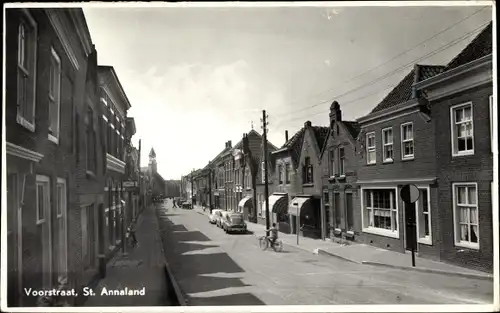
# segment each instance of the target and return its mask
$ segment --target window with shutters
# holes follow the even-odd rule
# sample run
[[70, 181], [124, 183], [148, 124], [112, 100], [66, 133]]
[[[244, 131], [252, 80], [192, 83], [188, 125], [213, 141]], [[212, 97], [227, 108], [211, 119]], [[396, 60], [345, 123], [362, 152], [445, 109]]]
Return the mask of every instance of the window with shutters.
[[51, 49], [51, 53], [49, 69], [49, 90], [48, 94], [49, 104], [49, 121], [48, 130], [49, 132], [48, 136], [49, 140], [57, 144], [59, 143], [60, 120], [60, 116], [61, 86], [61, 62], [60, 58], [53, 47]]
[[35, 21], [27, 10], [19, 10], [21, 15], [17, 31], [17, 107], [17, 122], [29, 130], [34, 131], [35, 127], [36, 82], [37, 54], [37, 25]]

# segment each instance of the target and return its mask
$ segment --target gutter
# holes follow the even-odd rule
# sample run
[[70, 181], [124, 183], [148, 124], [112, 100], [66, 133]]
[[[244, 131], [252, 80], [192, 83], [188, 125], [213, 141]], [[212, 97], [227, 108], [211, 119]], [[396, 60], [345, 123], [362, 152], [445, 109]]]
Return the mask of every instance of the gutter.
[[412, 86], [416, 89], [423, 89], [432, 85], [438, 84], [466, 73], [473, 70], [478, 69], [488, 64], [492, 63], [492, 54], [488, 55], [452, 69], [440, 74], [415, 84]]
[[415, 98], [409, 100], [405, 102], [394, 106], [383, 110], [378, 112], [372, 113], [365, 116], [361, 117], [356, 120], [355, 121], [361, 125], [371, 121], [383, 118], [390, 115], [394, 115], [396, 113], [403, 111], [408, 110], [415, 107], [419, 105], [418, 100]]

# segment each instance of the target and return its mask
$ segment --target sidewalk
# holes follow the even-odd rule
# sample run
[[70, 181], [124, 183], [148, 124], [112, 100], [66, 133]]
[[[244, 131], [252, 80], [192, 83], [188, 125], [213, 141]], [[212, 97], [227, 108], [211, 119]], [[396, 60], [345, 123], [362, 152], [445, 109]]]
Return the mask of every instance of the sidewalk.
[[[280, 233], [279, 236], [284, 245], [294, 247], [311, 253], [329, 256], [360, 264], [398, 268], [407, 270], [425, 272], [492, 280], [494, 275], [461, 267], [427, 259], [415, 256], [415, 267], [412, 267], [411, 253], [401, 253], [374, 247], [369, 245], [356, 243], [349, 245], [343, 245], [327, 240], [314, 239], [302, 237], [299, 237], [299, 243], [297, 246], [297, 235]], [[251, 222], [247, 222], [247, 229], [253, 232], [255, 236], [259, 237], [265, 235], [265, 225], [257, 224]], [[209, 214], [208, 210], [204, 213], [201, 207], [195, 206], [194, 210], [203, 214]]]
[[[100, 281], [93, 290], [96, 295], [88, 298], [84, 306], [160, 306], [170, 305], [168, 297], [165, 270], [165, 262], [159, 230], [158, 222], [155, 215], [154, 206], [150, 206], [142, 211], [137, 220], [137, 226], [136, 235], [139, 242], [138, 246], [134, 248], [126, 247], [126, 255], [119, 251], [112, 260], [108, 261], [106, 277]], [[145, 295], [125, 296], [112, 296], [101, 295], [102, 288], [111, 289], [122, 289], [126, 288], [135, 290], [145, 288]]]

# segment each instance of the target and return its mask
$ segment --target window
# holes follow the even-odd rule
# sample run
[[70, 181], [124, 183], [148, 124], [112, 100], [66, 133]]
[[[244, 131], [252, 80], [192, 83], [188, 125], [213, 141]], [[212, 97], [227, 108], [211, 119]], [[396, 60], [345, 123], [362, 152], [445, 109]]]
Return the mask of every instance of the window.
[[265, 164], [263, 161], [261, 164], [261, 169], [262, 183], [265, 183]]
[[346, 203], [347, 223], [347, 230], [351, 232], [355, 231], [354, 230], [354, 226], [353, 207], [353, 194], [351, 193], [347, 193], [345, 194], [346, 198]]
[[376, 162], [376, 147], [375, 134], [373, 131], [372, 133], [368, 133], [366, 136], [367, 146], [367, 164], [375, 164]]
[[312, 184], [313, 182], [313, 167], [311, 163], [310, 162], [310, 157], [305, 157], [303, 168], [303, 183], [306, 184]]
[[263, 198], [262, 194], [259, 194], [258, 197], [258, 215], [261, 216], [262, 216]]
[[474, 149], [473, 124], [473, 118], [472, 103], [467, 103], [451, 107], [451, 122], [452, 127], [451, 131], [452, 137], [452, 155], [455, 156], [465, 155], [469, 155], [474, 153]]
[[291, 180], [290, 179], [290, 165], [291, 164], [287, 163], [285, 165], [285, 182], [286, 184], [290, 184]]
[[246, 180], [246, 187], [247, 189], [251, 189], [252, 186], [251, 181], [251, 176], [250, 169], [248, 168], [245, 170], [246, 174], [245, 172], [246, 178], [245, 176]]
[[22, 15], [18, 27], [17, 49], [18, 47], [17, 61], [17, 122], [32, 131], [35, 129], [35, 118], [36, 70], [37, 26], [35, 22], [26, 9], [22, 11]]
[[334, 228], [337, 229], [341, 229], [342, 227], [341, 220], [342, 222], [342, 210], [340, 198], [340, 193], [335, 193], [333, 194], [334, 198]]
[[339, 148], [339, 175], [341, 176], [345, 176], [345, 152], [344, 148]]
[[477, 183], [457, 183], [453, 185], [453, 201], [454, 209], [455, 231], [455, 244], [458, 246], [462, 246], [472, 248], [479, 248], [479, 227], [478, 216], [477, 193]]
[[37, 175], [36, 178], [36, 203], [37, 235], [41, 237], [42, 246], [41, 244], [42, 263], [43, 287], [48, 288], [52, 287], [52, 240], [51, 236], [52, 230], [51, 231], [50, 204], [50, 180], [47, 176]]
[[398, 231], [398, 214], [396, 198], [396, 188], [392, 189], [375, 189], [363, 190], [363, 231], [379, 233], [383, 235], [388, 235], [392, 237], [398, 237], [397, 229]]
[[278, 167], [278, 174], [279, 180], [279, 184], [283, 184], [283, 167], [284, 166], [280, 165]]
[[494, 103], [493, 96], [490, 96], [489, 99], [489, 111], [490, 129], [490, 136], [491, 148], [491, 152], [494, 152], [494, 138], [493, 140], [494, 134], [494, 121], [493, 123], [494, 117]]
[[66, 214], [67, 210], [66, 189], [66, 183], [64, 179], [58, 178], [56, 186], [57, 190], [57, 195], [56, 193], [57, 201], [56, 206], [57, 216], [56, 243], [57, 247], [58, 265], [58, 275], [61, 277], [67, 277], [67, 239]]
[[87, 110], [86, 125], [86, 154], [87, 152], [86, 161], [86, 165], [87, 171], [94, 173], [96, 172], [96, 156], [95, 141], [96, 141], [94, 121], [94, 114], [92, 109], [89, 105]]
[[392, 128], [382, 129], [383, 149], [383, 158], [384, 162], [389, 162], [393, 161], [393, 135]]
[[60, 118], [60, 112], [61, 70], [61, 62], [59, 57], [54, 48], [51, 48], [51, 57], [49, 73], [49, 135], [49, 139], [55, 143], [58, 143], [59, 138]]
[[418, 242], [426, 244], [432, 244], [431, 230], [430, 199], [430, 194], [428, 186], [427, 188], [419, 188], [420, 192], [419, 198], [416, 204], [417, 222], [417, 230]]
[[335, 175], [335, 168], [334, 155], [334, 151], [332, 148], [330, 151], [329, 149], [328, 160], [328, 173], [329, 177], [331, 177]]
[[410, 159], [414, 158], [414, 151], [413, 130], [413, 123], [409, 122], [411, 123], [402, 124], [401, 127], [401, 131], [402, 159]]
[[37, 224], [40, 224], [45, 222], [46, 220], [46, 216], [49, 205], [49, 194], [50, 196], [49, 189], [49, 183], [48, 179], [46, 180], [37, 181], [36, 188], [36, 194], [37, 200], [36, 204], [37, 208]]

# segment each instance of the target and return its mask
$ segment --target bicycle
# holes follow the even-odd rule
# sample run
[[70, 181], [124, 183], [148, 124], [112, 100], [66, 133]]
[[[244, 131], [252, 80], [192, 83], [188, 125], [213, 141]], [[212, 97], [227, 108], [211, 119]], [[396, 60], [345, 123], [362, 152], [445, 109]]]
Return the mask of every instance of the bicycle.
[[[266, 236], [263, 236], [259, 238], [259, 244], [260, 248], [264, 251], [265, 250], [269, 247], [271, 243], [270, 239]], [[281, 240], [277, 239], [276, 240], [273, 246], [273, 250], [276, 252], [281, 252], [283, 249], [283, 244]]]

